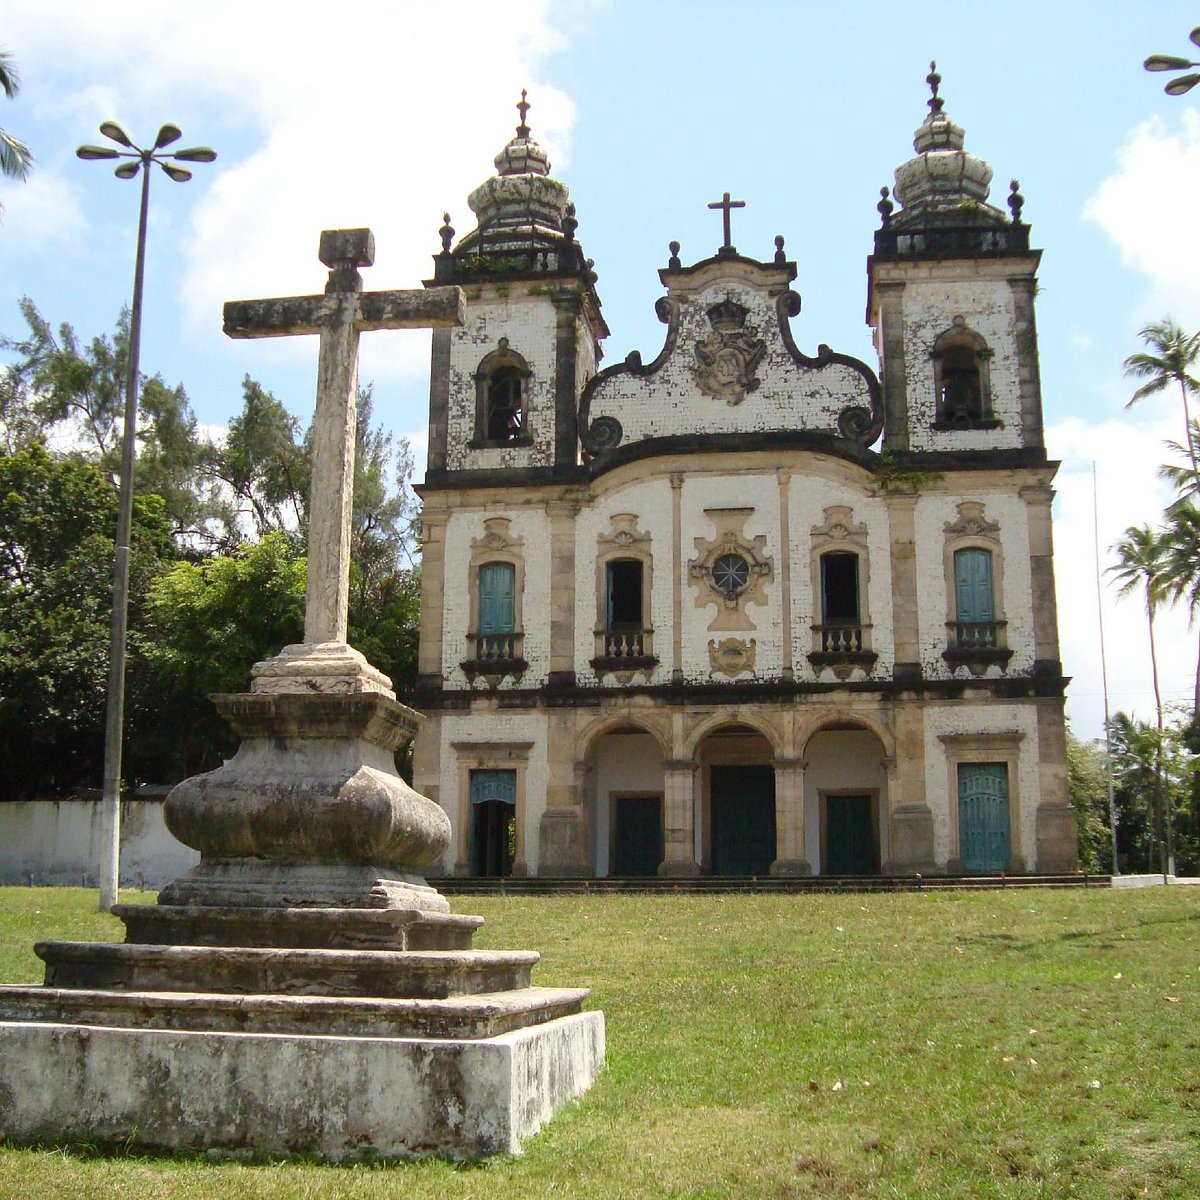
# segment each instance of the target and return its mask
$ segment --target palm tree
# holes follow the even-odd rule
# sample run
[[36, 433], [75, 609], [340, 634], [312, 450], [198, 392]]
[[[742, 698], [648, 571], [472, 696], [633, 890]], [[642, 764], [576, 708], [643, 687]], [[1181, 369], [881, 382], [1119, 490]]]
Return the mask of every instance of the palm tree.
[[[0, 174], [11, 179], [23, 180], [27, 175], [33, 160], [31, 152], [25, 144], [0, 127]], [[14, 98], [19, 89], [19, 76], [10, 53], [0, 50], [0, 88], [8, 99]]]
[[[1163, 595], [1173, 604], [1183, 601], [1189, 611], [1189, 620], [1193, 623], [1200, 610], [1200, 510], [1194, 501], [1184, 500], [1173, 505], [1166, 511], [1167, 523], [1162, 535], [1164, 546], [1163, 567], [1161, 580]], [[1198, 660], [1193, 703], [1193, 717], [1200, 713], [1200, 662]]]
[[1165, 818], [1165, 798], [1163, 790], [1162, 751], [1164, 721], [1154, 634], [1154, 618], [1159, 601], [1164, 598], [1167, 547], [1165, 538], [1155, 533], [1149, 525], [1128, 527], [1124, 535], [1113, 547], [1119, 561], [1107, 570], [1117, 583], [1118, 596], [1123, 597], [1138, 589], [1144, 589], [1148, 627], [1153, 686], [1156, 709], [1158, 739], [1155, 755], [1155, 817], [1161, 869], [1163, 874], [1173, 873], [1169, 823]]
[[1186, 447], [1192, 470], [1192, 478], [1200, 483], [1200, 468], [1189, 403], [1189, 394], [1200, 391], [1200, 382], [1191, 373], [1200, 354], [1200, 333], [1188, 334], [1168, 316], [1164, 320], [1144, 326], [1138, 333], [1149, 349], [1132, 355], [1125, 359], [1124, 370], [1126, 375], [1145, 380], [1126, 404], [1127, 409], [1139, 401], [1162, 391], [1175, 382], [1179, 387], [1185, 415]]

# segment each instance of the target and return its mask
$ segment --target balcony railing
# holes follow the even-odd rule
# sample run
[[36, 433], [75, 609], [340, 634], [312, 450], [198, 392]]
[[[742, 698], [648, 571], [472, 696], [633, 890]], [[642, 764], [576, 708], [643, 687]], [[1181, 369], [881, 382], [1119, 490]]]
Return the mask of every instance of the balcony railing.
[[644, 669], [658, 662], [653, 653], [653, 631], [648, 629], [596, 630], [596, 656], [592, 661], [593, 667], [600, 673], [624, 670]]
[[999, 621], [974, 621], [970, 622], [951, 622], [954, 645], [960, 649], [994, 649], [999, 645], [998, 638]]
[[863, 626], [856, 623], [830, 623], [813, 627], [820, 653], [829, 654], [857, 654], [863, 652]]
[[521, 675], [528, 665], [522, 656], [523, 633], [518, 632], [503, 633], [484, 633], [468, 634], [469, 656], [461, 665], [465, 674], [472, 680], [478, 675], [488, 676]]
[[870, 626], [858, 622], [838, 621], [812, 626], [814, 650], [809, 654], [809, 660], [815, 667], [832, 666], [836, 668], [848, 665], [869, 669], [879, 657], [870, 649]]
[[977, 674], [991, 665], [998, 665], [1003, 669], [1012, 655], [1012, 651], [1005, 646], [1005, 621], [952, 621], [947, 623], [948, 646], [941, 657], [952, 667], [966, 666]]

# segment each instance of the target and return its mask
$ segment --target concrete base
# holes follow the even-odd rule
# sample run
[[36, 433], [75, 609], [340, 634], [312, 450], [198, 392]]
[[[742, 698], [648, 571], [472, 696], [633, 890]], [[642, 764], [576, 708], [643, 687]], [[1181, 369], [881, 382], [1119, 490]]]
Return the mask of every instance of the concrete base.
[[593, 1082], [604, 1057], [604, 1020], [599, 1012], [582, 1012], [511, 1033], [474, 1041], [198, 1032], [0, 1021], [0, 1128], [10, 1142], [130, 1143], [149, 1148], [276, 1155], [307, 1154], [332, 1160], [437, 1155], [465, 1158], [519, 1150], [520, 1143]]

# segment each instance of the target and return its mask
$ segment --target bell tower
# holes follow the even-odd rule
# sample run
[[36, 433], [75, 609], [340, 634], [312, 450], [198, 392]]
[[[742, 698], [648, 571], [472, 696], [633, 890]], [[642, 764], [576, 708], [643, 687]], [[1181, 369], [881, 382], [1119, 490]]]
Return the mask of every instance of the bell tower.
[[896, 168], [894, 190], [882, 189], [878, 208], [882, 219], [869, 262], [868, 318], [881, 364], [885, 418], [885, 445], [899, 452], [1023, 451], [1016, 457], [1045, 459], [1034, 303], [1040, 251], [1029, 249], [1029, 227], [1020, 220], [1024, 200], [1014, 179], [1007, 199], [1010, 217], [988, 202], [992, 167], [964, 149], [964, 131], [946, 115], [935, 63], [931, 63], [929, 113], [914, 134], [914, 156]]
[[432, 286], [457, 283], [466, 294], [466, 323], [460, 328], [438, 331], [433, 339], [427, 489], [469, 482], [483, 472], [498, 483], [518, 481], [515, 472], [525, 473], [530, 482], [549, 480], [570, 472], [578, 462], [577, 404], [583, 387], [596, 371], [602, 338], [608, 334], [595, 288], [596, 276], [574, 235], [578, 224], [566, 185], [550, 177], [550, 160], [531, 135], [526, 118], [530, 107], [523, 90], [516, 134], [495, 159], [497, 173], [468, 196], [478, 226], [453, 246], [454, 231], [446, 215]]

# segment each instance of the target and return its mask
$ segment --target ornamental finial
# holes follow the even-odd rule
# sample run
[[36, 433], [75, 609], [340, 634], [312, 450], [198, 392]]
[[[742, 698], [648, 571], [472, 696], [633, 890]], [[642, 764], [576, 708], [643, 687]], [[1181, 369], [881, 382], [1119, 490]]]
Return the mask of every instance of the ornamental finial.
[[452, 241], [455, 231], [450, 225], [450, 214], [447, 212], [443, 214], [444, 224], [438, 232], [442, 242], [443, 254], [447, 255], [450, 254]]
[[937, 72], [935, 60], [930, 62], [930, 73], [925, 79], [931, 90], [931, 98], [927, 103], [931, 112], [931, 116], [935, 118], [941, 115], [944, 105], [944, 101], [939, 94], [939, 88], [942, 78]]
[[526, 122], [527, 112], [531, 106], [527, 101], [527, 90], [522, 88], [520, 101], [516, 106], [520, 115], [520, 123], [516, 130], [518, 138], [528, 139], [530, 134], [530, 130]]

